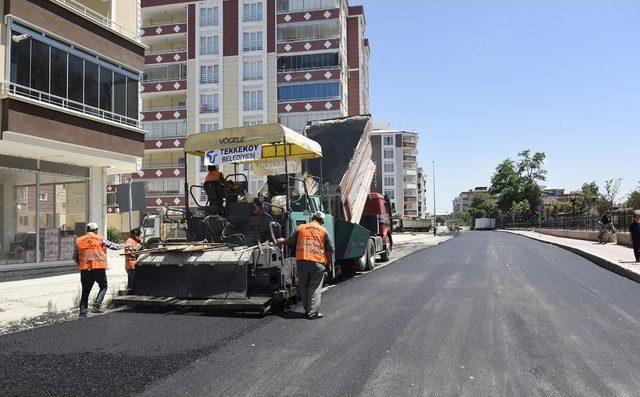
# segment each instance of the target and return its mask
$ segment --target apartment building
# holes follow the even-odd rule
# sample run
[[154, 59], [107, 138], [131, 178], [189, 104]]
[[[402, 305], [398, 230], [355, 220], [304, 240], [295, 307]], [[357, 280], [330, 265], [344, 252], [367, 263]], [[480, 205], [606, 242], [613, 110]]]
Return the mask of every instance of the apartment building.
[[[376, 165], [376, 171], [372, 184], [371, 191], [381, 193], [388, 196], [395, 207], [395, 213], [400, 216], [413, 217], [420, 217], [419, 205], [421, 201], [418, 186], [418, 133], [409, 131], [391, 129], [390, 124], [375, 124], [371, 139], [373, 152], [372, 158]], [[424, 204], [420, 209], [426, 211]]]
[[0, 42], [0, 72], [3, 76], [0, 91], [0, 99], [2, 103], [0, 143], [0, 264], [32, 262], [70, 261], [76, 236], [83, 234], [87, 222], [94, 221], [104, 227], [106, 223], [106, 184], [110, 175], [135, 172], [144, 154], [144, 133], [139, 122], [139, 77], [144, 65], [144, 45], [140, 42], [138, 31], [139, 3], [131, 0], [3, 0]]
[[469, 208], [474, 197], [479, 194], [489, 195], [489, 188], [485, 186], [481, 187], [476, 187], [467, 191], [460, 193], [458, 197], [454, 198], [453, 203], [453, 213], [458, 214], [465, 211]]
[[[142, 0], [142, 42], [147, 45], [142, 89], [142, 126], [147, 131], [143, 167], [131, 177], [146, 184], [147, 206], [152, 211], [161, 206], [184, 206], [184, 162], [182, 150], [187, 134], [248, 125], [279, 122], [301, 133], [309, 121], [369, 112], [368, 69], [369, 45], [365, 35], [365, 19], [363, 6], [349, 7], [347, 0]], [[190, 184], [203, 179], [205, 168], [197, 158], [188, 165]], [[251, 177], [249, 191], [254, 194], [262, 185], [265, 179]], [[110, 212], [116, 211], [115, 194], [110, 194]], [[115, 193], [115, 186], [109, 186], [110, 191]], [[239, 171], [249, 170], [243, 166]]]
[[425, 171], [422, 167], [418, 167], [417, 172], [417, 182], [418, 204], [418, 218], [425, 219], [428, 217], [427, 202], [427, 183]]

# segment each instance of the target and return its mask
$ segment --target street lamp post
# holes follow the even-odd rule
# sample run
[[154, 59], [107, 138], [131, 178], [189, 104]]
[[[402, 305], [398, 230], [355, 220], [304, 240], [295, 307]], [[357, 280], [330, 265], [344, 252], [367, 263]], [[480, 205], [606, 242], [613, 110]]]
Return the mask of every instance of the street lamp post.
[[433, 224], [434, 229], [433, 231], [435, 237], [437, 234], [437, 225], [436, 204], [436, 189], [435, 168], [435, 161], [432, 161], [433, 173], [433, 208], [434, 212], [433, 217]]

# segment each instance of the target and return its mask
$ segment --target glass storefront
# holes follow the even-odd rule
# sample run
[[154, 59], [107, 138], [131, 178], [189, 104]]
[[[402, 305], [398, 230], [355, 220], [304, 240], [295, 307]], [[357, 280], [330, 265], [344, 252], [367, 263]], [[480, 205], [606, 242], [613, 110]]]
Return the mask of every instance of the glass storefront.
[[0, 242], [0, 265], [19, 263], [60, 261], [71, 260], [76, 237], [83, 234], [88, 217], [89, 206], [88, 169], [81, 167], [41, 161], [40, 172], [36, 171], [37, 165], [36, 160], [24, 159], [16, 159], [6, 156], [0, 156], [0, 230], [2, 238]]

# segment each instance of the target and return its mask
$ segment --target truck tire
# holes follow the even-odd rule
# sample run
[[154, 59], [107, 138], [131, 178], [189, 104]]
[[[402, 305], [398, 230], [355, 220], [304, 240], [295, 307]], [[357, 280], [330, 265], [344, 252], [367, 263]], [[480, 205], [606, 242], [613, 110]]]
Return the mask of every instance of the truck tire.
[[146, 243], [146, 248], [149, 249], [157, 248], [159, 244], [159, 239], [155, 238], [151, 239]]
[[367, 246], [365, 254], [366, 258], [365, 270], [370, 271], [371, 269], [372, 271], [375, 266], [375, 257], [376, 259], [375, 246], [373, 239], [369, 239], [367, 243]]

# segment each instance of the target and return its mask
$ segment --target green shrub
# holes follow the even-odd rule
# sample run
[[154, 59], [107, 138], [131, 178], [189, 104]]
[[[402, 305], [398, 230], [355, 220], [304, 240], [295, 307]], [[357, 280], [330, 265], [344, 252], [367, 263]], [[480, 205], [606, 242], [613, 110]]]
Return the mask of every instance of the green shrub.
[[122, 243], [123, 241], [121, 232], [116, 228], [112, 226], [109, 226], [107, 230], [107, 239], [112, 242], [117, 243]]

